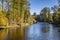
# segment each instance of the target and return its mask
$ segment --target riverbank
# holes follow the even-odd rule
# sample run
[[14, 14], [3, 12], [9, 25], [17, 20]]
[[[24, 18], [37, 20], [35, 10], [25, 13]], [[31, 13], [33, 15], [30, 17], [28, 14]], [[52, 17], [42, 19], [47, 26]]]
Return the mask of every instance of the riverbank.
[[[60, 23], [48, 22], [43, 22], [43, 23], [47, 23], [55, 25], [56, 27], [60, 27]], [[43, 21], [40, 22], [41, 24], [42, 22]]]
[[15, 28], [26, 27], [30, 26], [30, 25], [35, 23], [28, 24], [30, 23], [24, 23], [21, 25], [15, 25], [17, 24], [13, 25], [9, 25], [3, 26], [5, 25], [1, 26], [0, 27], [1, 28]]

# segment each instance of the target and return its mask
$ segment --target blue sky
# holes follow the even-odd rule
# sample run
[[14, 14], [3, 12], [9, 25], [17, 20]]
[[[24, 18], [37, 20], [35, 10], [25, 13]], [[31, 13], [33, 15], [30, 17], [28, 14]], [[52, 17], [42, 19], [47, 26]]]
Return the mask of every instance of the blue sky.
[[30, 11], [32, 15], [35, 11], [37, 14], [39, 14], [41, 10], [45, 7], [47, 7], [51, 8], [53, 6], [58, 4], [57, 0], [29, 0], [30, 4], [31, 4], [30, 7], [31, 8]]

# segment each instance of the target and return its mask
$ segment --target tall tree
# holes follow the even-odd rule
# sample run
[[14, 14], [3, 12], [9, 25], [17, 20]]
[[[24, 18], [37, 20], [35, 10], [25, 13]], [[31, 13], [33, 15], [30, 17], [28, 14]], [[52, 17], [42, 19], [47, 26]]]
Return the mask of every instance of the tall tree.
[[52, 7], [53, 13], [53, 20], [56, 24], [58, 21], [58, 16], [59, 12], [58, 14], [59, 6], [56, 5]]
[[26, 7], [30, 7], [28, 5], [28, 1], [26, 0], [9, 0], [7, 4], [8, 9], [7, 13], [7, 17], [8, 15], [9, 20], [18, 21], [19, 20], [22, 24], [24, 20], [24, 13], [26, 9], [29, 9]]
[[44, 22], [48, 21], [48, 14], [50, 13], [50, 9], [47, 7], [46, 7], [42, 9], [40, 15], [41, 13], [42, 19], [42, 20], [46, 21]]

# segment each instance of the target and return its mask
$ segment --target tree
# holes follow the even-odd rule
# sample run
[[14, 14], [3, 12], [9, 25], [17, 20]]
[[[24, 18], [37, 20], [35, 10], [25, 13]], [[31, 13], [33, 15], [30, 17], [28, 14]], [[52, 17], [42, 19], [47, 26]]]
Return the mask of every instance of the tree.
[[26, 23], [30, 22], [30, 15], [31, 17], [30, 12], [29, 10], [25, 10], [24, 17], [24, 22]]
[[[42, 15], [40, 17], [42, 21], [43, 20], [44, 22], [48, 21], [48, 17], [50, 13], [50, 9], [48, 7], [44, 7], [41, 11], [40, 15]], [[42, 19], [41, 17], [42, 16]]]
[[55, 5], [52, 7], [53, 13], [53, 20], [54, 22], [58, 21], [58, 17], [57, 13], [59, 8], [57, 5]]
[[38, 18], [37, 17], [37, 15], [35, 11], [33, 14], [34, 19]]
[[[23, 24], [26, 19], [26, 22], [30, 21], [31, 18], [29, 17], [31, 17], [29, 9], [31, 8], [29, 7], [30, 5], [28, 1], [29, 0], [2, 0], [2, 7], [4, 11], [2, 12], [4, 12], [7, 19], [8, 19], [9, 25], [13, 23], [14, 24], [18, 24], [23, 25]], [[5, 6], [4, 4], [5, 8], [4, 10], [3, 6], [3, 2], [7, 3], [6, 4]]]
[[55, 14], [58, 10], [59, 6], [55, 5], [50, 9], [52, 9]]
[[0, 11], [0, 26], [4, 26], [8, 24], [8, 21], [6, 17], [3, 13], [1, 9]]
[[[23, 23], [24, 22], [24, 13], [26, 9], [28, 9], [29, 6], [28, 6], [29, 5], [27, 0], [10, 0], [7, 2], [7, 9], [9, 10], [7, 11], [7, 17], [9, 19], [10, 22], [13, 21], [18, 23], [18, 22]], [[19, 21], [17, 22], [17, 21]]]
[[48, 15], [48, 22], [52, 22], [51, 23], [53, 22], [53, 15], [54, 14], [50, 13]]

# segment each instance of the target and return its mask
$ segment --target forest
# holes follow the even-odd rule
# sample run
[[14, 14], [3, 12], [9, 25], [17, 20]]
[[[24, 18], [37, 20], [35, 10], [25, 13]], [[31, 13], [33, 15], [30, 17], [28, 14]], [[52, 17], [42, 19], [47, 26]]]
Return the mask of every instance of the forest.
[[[41, 11], [39, 15], [38, 16], [36, 12], [33, 13], [33, 15], [31, 15], [30, 10], [30, 4], [28, 0], [0, 0], [0, 26], [8, 26], [6, 25], [11, 26], [19, 25], [24, 26], [30, 25], [37, 22], [46, 22], [56, 24], [60, 24], [60, 3], [59, 5], [60, 1], [58, 1], [58, 5], [53, 5], [55, 6], [51, 7], [51, 9], [49, 7], [44, 7]], [[51, 11], [52, 9], [53, 13], [51, 13]]]
[[[36, 11], [35, 13], [34, 11], [33, 16], [37, 22], [46, 22], [51, 23], [56, 25], [60, 25], [60, 1], [58, 1], [58, 5], [52, 5], [54, 6], [50, 8], [48, 7], [44, 7], [41, 11], [39, 15], [37, 15]], [[51, 11], [52, 11], [52, 12], [51, 13]]]
[[33, 24], [35, 22], [36, 22], [32, 16], [31, 15], [29, 9], [30, 11], [30, 6], [29, 8], [30, 5], [28, 1], [29, 0], [0, 0], [0, 4], [1, 2], [0, 7], [0, 26], [8, 26], [6, 25], [11, 26], [20, 25], [24, 25], [22, 26]]

